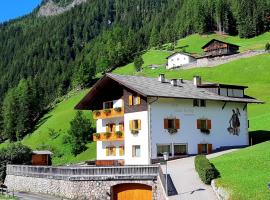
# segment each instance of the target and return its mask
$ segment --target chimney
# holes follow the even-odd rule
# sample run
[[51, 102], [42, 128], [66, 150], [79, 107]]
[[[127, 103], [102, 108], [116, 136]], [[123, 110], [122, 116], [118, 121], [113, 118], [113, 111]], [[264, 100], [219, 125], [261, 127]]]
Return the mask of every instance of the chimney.
[[177, 79], [171, 79], [171, 85], [176, 86], [177, 86]]
[[165, 81], [165, 75], [164, 74], [160, 74], [158, 80], [162, 83], [166, 82]]
[[179, 84], [184, 83], [183, 78], [179, 78], [179, 83], [181, 83]]
[[194, 76], [193, 79], [194, 85], [197, 86], [201, 85], [202, 81], [201, 83], [201, 77], [199, 76]]

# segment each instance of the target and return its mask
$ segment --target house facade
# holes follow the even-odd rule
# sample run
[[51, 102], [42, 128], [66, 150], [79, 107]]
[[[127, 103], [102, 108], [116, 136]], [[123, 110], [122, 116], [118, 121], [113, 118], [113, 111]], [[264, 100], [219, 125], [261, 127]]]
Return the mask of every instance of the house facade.
[[202, 47], [203, 50], [205, 54], [205, 56], [211, 57], [222, 56], [230, 55], [238, 53], [239, 47], [238, 45], [233, 44], [221, 41], [216, 39], [212, 39]]
[[166, 68], [169, 69], [170, 69], [182, 66], [186, 64], [188, 64], [196, 61], [196, 58], [191, 55], [187, 54], [188, 53], [184, 53], [176, 52], [178, 53], [173, 53], [173, 54], [167, 57], [167, 63]]
[[169, 152], [169, 156], [172, 158], [195, 154], [210, 153], [214, 150], [224, 147], [246, 146], [249, 144], [248, 137], [248, 127], [247, 104], [250, 103], [262, 103], [261, 102], [245, 95], [244, 91], [246, 87], [242, 86], [211, 83], [203, 84], [200, 77], [194, 77], [194, 81], [186, 81], [182, 79], [178, 79], [166, 80], [163, 74], [158, 78], [152, 78], [107, 74], [97, 82], [92, 89], [80, 102], [75, 109], [88, 110], [93, 110], [93, 116], [96, 120], [97, 133], [93, 136], [97, 144], [97, 165], [148, 165], [162, 158], [164, 152]]

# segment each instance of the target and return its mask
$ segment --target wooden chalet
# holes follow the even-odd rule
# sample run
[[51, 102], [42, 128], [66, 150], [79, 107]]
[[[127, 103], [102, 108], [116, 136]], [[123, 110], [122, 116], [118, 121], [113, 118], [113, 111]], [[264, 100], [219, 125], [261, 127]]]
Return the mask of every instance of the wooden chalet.
[[227, 55], [237, 54], [239, 49], [239, 46], [234, 44], [227, 43], [216, 39], [213, 39], [210, 41], [201, 48], [204, 50], [205, 56], [210, 57], [222, 56]]

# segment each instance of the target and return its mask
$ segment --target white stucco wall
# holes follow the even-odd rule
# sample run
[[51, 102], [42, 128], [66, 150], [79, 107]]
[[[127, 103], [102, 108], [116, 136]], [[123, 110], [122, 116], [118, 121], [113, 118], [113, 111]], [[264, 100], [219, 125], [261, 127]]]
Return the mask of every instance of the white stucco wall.
[[99, 133], [105, 133], [106, 131], [106, 124], [108, 124], [115, 123], [116, 125], [116, 131], [119, 131], [119, 123], [124, 122], [124, 118], [122, 117], [118, 117], [116, 118], [100, 119], [99, 118], [96, 122], [96, 132]]
[[[119, 146], [120, 146], [124, 145], [124, 141], [97, 141], [96, 145], [97, 151], [97, 158], [95, 159], [100, 160], [113, 160], [124, 159], [124, 156], [120, 156], [119, 153]], [[115, 146], [116, 148], [116, 156], [106, 156], [106, 146]]]
[[[151, 122], [151, 146], [152, 158], [156, 158], [157, 150], [156, 144], [168, 144], [181, 143], [188, 144], [188, 154], [198, 154], [197, 144], [202, 143], [208, 143], [212, 144], [214, 149], [224, 146], [231, 146], [248, 145], [248, 133], [247, 112], [243, 110], [244, 104], [236, 103], [227, 103], [223, 111], [222, 108], [224, 102], [206, 101], [206, 107], [193, 107], [192, 100], [174, 99], [160, 99], [152, 104], [150, 110]], [[239, 136], [230, 134], [227, 130], [229, 126], [229, 121], [232, 115], [232, 109], [236, 109], [238, 107], [241, 114], [240, 119], [241, 126]], [[171, 135], [164, 129], [163, 120], [169, 117], [175, 117], [180, 119], [180, 128], [177, 134]], [[198, 128], [197, 130], [197, 119], [201, 118], [206, 118], [212, 120], [212, 126], [211, 133], [208, 135], [202, 134]]]
[[[125, 164], [128, 165], [137, 165], [150, 164], [149, 152], [148, 137], [149, 137], [148, 130], [148, 113], [147, 111], [143, 111], [141, 112], [137, 112], [124, 114], [125, 134]], [[141, 129], [138, 134], [132, 134], [129, 128], [129, 121], [131, 120], [135, 120], [140, 118], [141, 122]], [[141, 147], [141, 153], [140, 157], [132, 157], [132, 146], [135, 145], [140, 145]]]
[[174, 68], [172, 67], [177, 67], [182, 65], [190, 63], [196, 60], [190, 56], [178, 53], [168, 58], [168, 60], [167, 69]]

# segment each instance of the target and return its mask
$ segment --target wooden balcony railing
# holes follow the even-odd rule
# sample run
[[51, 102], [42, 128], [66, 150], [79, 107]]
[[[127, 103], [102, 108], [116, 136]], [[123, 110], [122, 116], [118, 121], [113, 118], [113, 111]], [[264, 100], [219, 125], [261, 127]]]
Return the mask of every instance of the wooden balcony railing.
[[93, 141], [120, 141], [124, 140], [124, 134], [125, 133], [121, 132], [122, 134], [123, 135], [112, 132], [109, 132], [107, 133], [95, 133], [93, 136]]
[[103, 119], [117, 117], [123, 117], [124, 115], [124, 109], [123, 107], [119, 107], [117, 108], [105, 109], [101, 110], [97, 110], [93, 111], [93, 118], [96, 119]]

